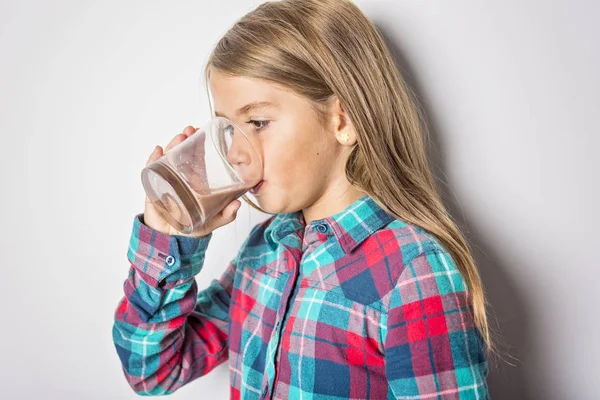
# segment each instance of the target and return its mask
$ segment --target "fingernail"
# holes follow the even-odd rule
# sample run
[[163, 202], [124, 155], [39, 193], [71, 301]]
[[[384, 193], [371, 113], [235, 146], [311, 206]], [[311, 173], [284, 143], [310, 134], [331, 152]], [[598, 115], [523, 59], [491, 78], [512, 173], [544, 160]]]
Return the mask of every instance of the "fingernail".
[[159, 145], [155, 146], [153, 153], [156, 153], [158, 150], [159, 146], [157, 146]]

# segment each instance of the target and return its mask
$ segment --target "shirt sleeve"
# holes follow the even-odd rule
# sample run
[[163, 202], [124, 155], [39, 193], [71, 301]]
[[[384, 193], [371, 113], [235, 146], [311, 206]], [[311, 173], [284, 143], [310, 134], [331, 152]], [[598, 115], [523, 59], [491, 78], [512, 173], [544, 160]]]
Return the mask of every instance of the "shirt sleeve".
[[219, 279], [213, 279], [209, 286], [198, 293], [195, 277], [204, 265], [205, 253], [213, 233], [201, 238], [178, 235], [167, 235], [152, 229], [143, 223], [143, 213], [135, 216], [128, 249], [129, 273], [123, 285], [124, 294], [115, 311], [112, 332], [113, 340], [127, 382], [136, 393], [142, 395], [164, 395], [172, 393], [185, 384], [209, 372], [228, 358], [228, 314], [231, 292], [236, 269], [235, 259], [231, 261]]
[[489, 399], [486, 380], [488, 365], [483, 349], [483, 342], [479, 330], [475, 327], [472, 309], [464, 279], [447, 251], [438, 247], [418, 255], [405, 265], [397, 283], [390, 294], [388, 310], [383, 333], [384, 345], [385, 373], [394, 398], [409, 399]]

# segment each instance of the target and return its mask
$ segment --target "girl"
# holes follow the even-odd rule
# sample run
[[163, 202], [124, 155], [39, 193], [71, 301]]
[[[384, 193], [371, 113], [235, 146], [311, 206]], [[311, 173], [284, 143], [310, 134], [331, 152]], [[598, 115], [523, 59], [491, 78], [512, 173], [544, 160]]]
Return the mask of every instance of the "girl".
[[[192, 235], [181, 235], [166, 223], [147, 200], [143, 214], [135, 216], [128, 253], [130, 269], [115, 316], [112, 336], [128, 382], [135, 392], [145, 395], [169, 394], [229, 360], [231, 399], [487, 399], [488, 353], [491, 349], [482, 285], [465, 239], [442, 204], [428, 164], [417, 106], [376, 28], [354, 4], [345, 0], [287, 0], [264, 3], [237, 22], [219, 41], [206, 64], [205, 78], [214, 102], [214, 115], [227, 117], [244, 129], [264, 160], [264, 181], [260, 185], [257, 205], [244, 196], [245, 201], [272, 217], [254, 226], [224, 274], [199, 292], [194, 278], [203, 267], [205, 253], [214, 230], [234, 220], [241, 201], [235, 200]], [[188, 127], [167, 145], [165, 152], [194, 133], [194, 127]], [[163, 149], [158, 145], [147, 163], [162, 157]]]

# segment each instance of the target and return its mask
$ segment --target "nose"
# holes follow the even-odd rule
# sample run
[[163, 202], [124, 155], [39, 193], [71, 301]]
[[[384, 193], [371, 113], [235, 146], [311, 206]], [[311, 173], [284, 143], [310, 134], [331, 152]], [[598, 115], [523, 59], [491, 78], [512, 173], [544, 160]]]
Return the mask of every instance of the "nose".
[[246, 141], [245, 137], [240, 133], [236, 133], [233, 126], [230, 125], [225, 128], [225, 135], [231, 137], [231, 143], [229, 148], [227, 152], [227, 161], [235, 167], [238, 167], [250, 164], [251, 158], [250, 152], [249, 145]]

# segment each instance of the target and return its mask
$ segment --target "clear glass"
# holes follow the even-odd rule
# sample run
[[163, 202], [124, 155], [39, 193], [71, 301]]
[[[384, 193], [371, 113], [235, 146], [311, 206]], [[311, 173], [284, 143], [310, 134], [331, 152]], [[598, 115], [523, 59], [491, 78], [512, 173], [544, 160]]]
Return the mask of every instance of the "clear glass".
[[[160, 158], [144, 168], [141, 174], [142, 183], [147, 196], [164, 219], [177, 230], [185, 234], [190, 234], [219, 212], [235, 199], [245, 194], [250, 198], [260, 196], [250, 191], [263, 180], [263, 163], [259, 154], [244, 131], [227, 118], [213, 117], [205, 125], [179, 144], [173, 147]], [[210, 139], [211, 145], [205, 146], [207, 135]]]

